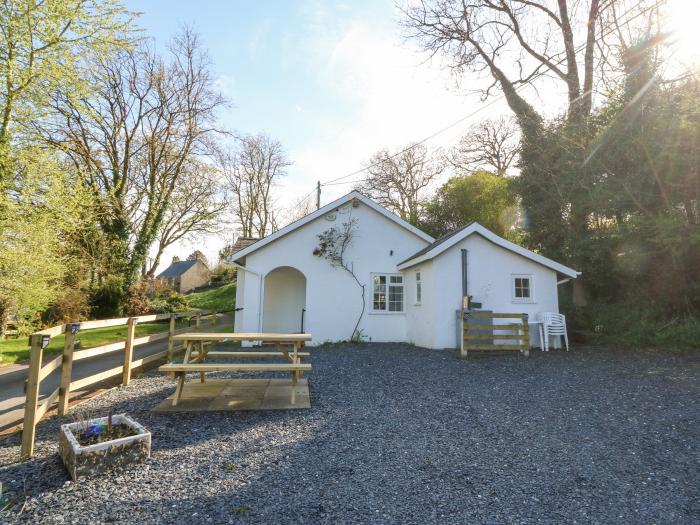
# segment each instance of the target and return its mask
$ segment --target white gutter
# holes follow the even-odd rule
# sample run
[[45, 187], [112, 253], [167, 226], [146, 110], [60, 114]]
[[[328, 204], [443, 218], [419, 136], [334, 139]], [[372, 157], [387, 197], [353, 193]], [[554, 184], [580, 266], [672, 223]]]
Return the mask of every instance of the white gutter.
[[[557, 281], [557, 286], [568, 282], [574, 279], [573, 277], [570, 277]], [[583, 274], [581, 273], [583, 272], [576, 272], [577, 276], [577, 277]]]
[[257, 316], [258, 318], [257, 327], [258, 325], [257, 332], [262, 332], [262, 297], [263, 279], [261, 273], [248, 268], [237, 263], [233, 261], [229, 261], [230, 264], [236, 268], [248, 273], [250, 273], [257, 276], [259, 281], [258, 300], [258, 309]]

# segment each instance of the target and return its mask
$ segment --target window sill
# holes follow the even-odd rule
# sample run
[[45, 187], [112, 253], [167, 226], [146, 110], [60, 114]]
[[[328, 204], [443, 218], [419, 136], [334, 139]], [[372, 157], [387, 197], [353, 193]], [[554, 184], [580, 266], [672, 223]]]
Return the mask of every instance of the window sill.
[[511, 302], [514, 304], [534, 304], [537, 302], [534, 300], [519, 300], [513, 299]]
[[388, 311], [376, 311], [370, 310], [367, 315], [405, 315], [405, 311], [398, 312]]

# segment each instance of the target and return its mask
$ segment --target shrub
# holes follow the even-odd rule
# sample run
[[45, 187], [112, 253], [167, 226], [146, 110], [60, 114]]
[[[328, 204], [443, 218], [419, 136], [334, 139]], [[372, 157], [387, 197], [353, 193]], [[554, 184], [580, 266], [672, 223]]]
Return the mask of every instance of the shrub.
[[164, 299], [160, 298], [154, 298], [149, 301], [149, 313], [153, 314], [157, 314], [170, 313], [173, 311], [170, 304]]
[[222, 264], [220, 264], [213, 270], [210, 278], [211, 282], [223, 282], [230, 281], [234, 279], [236, 275], [236, 268], [234, 267]]
[[124, 279], [120, 276], [112, 275], [104, 278], [101, 284], [90, 291], [89, 296], [89, 301], [93, 317], [98, 319], [114, 317], [121, 313], [122, 306], [127, 296], [124, 289]]
[[586, 343], [613, 345], [621, 347], [660, 346], [674, 348], [700, 348], [700, 320], [690, 315], [670, 315], [666, 309], [647, 303], [606, 303], [596, 302], [583, 307], [575, 307], [570, 305], [565, 308], [569, 330], [572, 337]]
[[46, 325], [53, 325], [80, 320], [89, 317], [91, 312], [90, 299], [85, 291], [73, 288], [68, 288], [57, 299], [42, 315], [42, 322]]
[[184, 311], [189, 309], [189, 301], [188, 297], [182, 294], [176, 292], [172, 292], [166, 300], [170, 312], [175, 312]]

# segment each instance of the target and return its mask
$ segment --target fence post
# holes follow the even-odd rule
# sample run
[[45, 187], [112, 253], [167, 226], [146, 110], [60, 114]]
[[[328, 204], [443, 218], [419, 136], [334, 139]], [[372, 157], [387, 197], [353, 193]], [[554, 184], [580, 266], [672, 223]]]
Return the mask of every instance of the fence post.
[[200, 327], [200, 324], [202, 312], [200, 309], [195, 317], [195, 327], [198, 328]]
[[26, 394], [25, 409], [20, 456], [22, 460], [30, 458], [34, 453], [34, 446], [36, 427], [36, 412], [38, 403], [40, 388], [39, 374], [42, 366], [43, 342], [44, 336], [41, 334], [32, 334], [30, 337], [30, 361], [28, 371], [28, 378], [26, 390]]
[[138, 322], [138, 318], [132, 317], [127, 320], [127, 338], [125, 344], [123, 374], [123, 385], [126, 386], [130, 383], [131, 375], [131, 364], [133, 356], [133, 341], [134, 339], [136, 326]]
[[58, 415], [64, 415], [68, 412], [69, 396], [69, 391], [72, 374], [72, 364], [76, 335], [78, 332], [80, 323], [70, 323], [65, 325], [65, 335], [61, 376], [59, 392]]
[[218, 316], [216, 311], [211, 314], [212, 316], [211, 326], [214, 327], [217, 325], [217, 318]]
[[465, 324], [464, 320], [465, 314], [469, 307], [469, 297], [463, 297], [462, 306], [460, 312], [460, 353], [462, 357], [467, 357], [467, 352], [465, 348]]
[[529, 357], [530, 342], [529, 329], [529, 315], [525, 314], [522, 320], [524, 327], [523, 333], [524, 349], [523, 354]]

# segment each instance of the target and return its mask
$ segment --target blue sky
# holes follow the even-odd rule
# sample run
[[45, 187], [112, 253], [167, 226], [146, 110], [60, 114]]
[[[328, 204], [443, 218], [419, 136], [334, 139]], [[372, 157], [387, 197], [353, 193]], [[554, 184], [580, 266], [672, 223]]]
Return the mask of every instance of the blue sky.
[[[329, 180], [361, 168], [374, 152], [382, 148], [397, 149], [412, 141], [420, 140], [474, 110], [482, 104], [477, 95], [470, 93], [476, 82], [465, 77], [459, 87], [440, 64], [426, 63], [426, 56], [403, 38], [399, 24], [400, 14], [391, 0], [360, 0], [349, 2], [329, 0], [271, 1], [233, 1], [129, 0], [126, 7], [142, 13], [138, 24], [163, 47], [182, 24], [192, 25], [198, 32], [213, 61], [212, 68], [221, 91], [231, 100], [232, 106], [220, 115], [222, 123], [228, 129], [248, 133], [265, 132], [282, 142], [294, 163], [278, 191], [278, 204], [283, 207], [311, 191], [317, 180]], [[430, 147], [450, 147], [476, 118], [432, 139]], [[324, 188], [321, 202], [326, 203], [352, 188], [342, 185]], [[208, 239], [203, 253], [212, 257], [224, 241], [219, 239]], [[173, 253], [188, 251], [189, 246], [177, 246]]]

